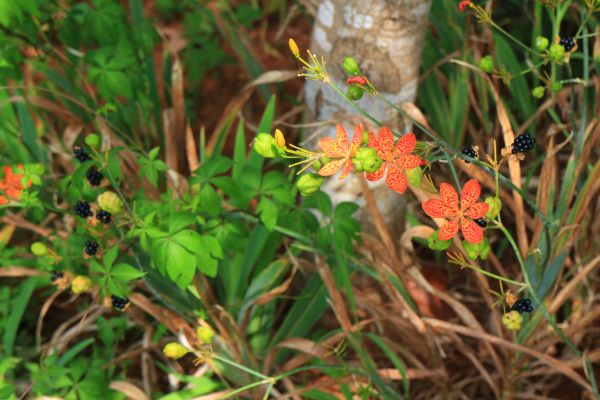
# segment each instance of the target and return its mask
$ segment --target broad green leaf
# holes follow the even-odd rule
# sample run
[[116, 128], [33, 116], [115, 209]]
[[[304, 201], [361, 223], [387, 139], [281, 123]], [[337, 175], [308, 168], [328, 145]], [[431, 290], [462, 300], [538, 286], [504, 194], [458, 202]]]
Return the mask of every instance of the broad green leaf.
[[210, 184], [204, 184], [198, 195], [201, 209], [203, 210], [212, 217], [217, 217], [221, 210], [221, 200], [219, 196]]
[[145, 275], [145, 273], [135, 268], [130, 265], [123, 263], [119, 263], [113, 267], [111, 275], [114, 278], [122, 282], [126, 282], [137, 279]]
[[118, 255], [119, 250], [118, 246], [114, 246], [109, 250], [107, 252], [103, 258], [103, 263], [106, 269], [110, 270], [116, 259]]
[[257, 210], [260, 216], [260, 219], [267, 229], [271, 231], [275, 228], [276, 224], [277, 224], [278, 210], [276, 206], [272, 201], [265, 197], [262, 197], [257, 207]]

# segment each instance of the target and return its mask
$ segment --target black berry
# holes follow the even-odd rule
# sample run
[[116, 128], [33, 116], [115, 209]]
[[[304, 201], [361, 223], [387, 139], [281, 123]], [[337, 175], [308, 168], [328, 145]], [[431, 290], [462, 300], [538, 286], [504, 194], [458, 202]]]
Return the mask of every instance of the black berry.
[[[463, 150], [463, 154], [469, 157], [477, 159], [477, 155], [475, 151], [472, 147], [467, 147]], [[465, 160], [466, 163], [470, 163], [470, 161]]]
[[111, 295], [111, 301], [113, 308], [118, 309], [116, 310], [122, 311], [126, 308], [129, 303], [129, 299], [126, 297], [123, 298], [115, 295]]
[[87, 172], [86, 176], [88, 181], [91, 186], [99, 186], [104, 177], [102, 173], [98, 171], [95, 167], [91, 167]]
[[529, 134], [520, 134], [515, 140], [512, 146], [512, 153], [514, 154], [521, 153], [525, 153], [533, 149], [534, 145], [536, 141], [535, 139], [530, 137]]
[[99, 245], [97, 242], [87, 241], [86, 240], [85, 247], [85, 253], [88, 255], [92, 256], [96, 255], [99, 247]]
[[560, 39], [559, 43], [564, 49], [567, 52], [571, 51], [575, 45], [575, 43], [572, 37], [565, 37]]
[[110, 213], [104, 210], [100, 209], [99, 208], [96, 214], [96, 218], [100, 221], [105, 224], [109, 224], [111, 222], [112, 216]]
[[87, 154], [81, 146], [75, 146], [73, 150], [74, 155], [77, 160], [82, 163], [86, 161], [91, 159], [91, 158], [88, 153]]
[[487, 222], [482, 218], [478, 218], [480, 219], [475, 219], [474, 222], [481, 227], [484, 228], [487, 226]]
[[521, 299], [516, 302], [515, 302], [511, 308], [511, 310], [516, 311], [520, 313], [528, 312], [532, 312], [533, 311], [533, 307], [530, 299]]
[[50, 280], [53, 282], [64, 277], [64, 276], [63, 272], [59, 271], [51, 271], [50, 276]]
[[93, 216], [93, 213], [90, 206], [88, 202], [82, 201], [78, 201], [75, 206], [74, 209], [75, 214], [82, 218], [87, 218]]

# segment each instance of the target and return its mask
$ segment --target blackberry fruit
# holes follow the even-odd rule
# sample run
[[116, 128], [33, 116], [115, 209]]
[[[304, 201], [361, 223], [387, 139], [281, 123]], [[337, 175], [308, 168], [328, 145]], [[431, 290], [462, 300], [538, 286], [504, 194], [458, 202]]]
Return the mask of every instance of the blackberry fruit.
[[484, 228], [487, 226], [487, 222], [482, 218], [478, 218], [480, 219], [475, 219], [474, 222], [481, 227]]
[[52, 283], [53, 282], [64, 277], [64, 276], [63, 272], [59, 271], [51, 271], [50, 275], [50, 279]]
[[96, 216], [96, 218], [100, 221], [105, 224], [109, 224], [111, 221], [112, 216], [111, 213], [101, 209], [98, 209]]
[[575, 45], [575, 43], [572, 37], [565, 37], [560, 39], [559, 44], [564, 47], [565, 52], [570, 52], [568, 51], [572, 50]]
[[91, 159], [90, 155], [84, 151], [84, 149], [80, 146], [75, 146], [73, 150], [74, 155], [77, 160], [82, 163]]
[[115, 295], [111, 295], [111, 299], [112, 307], [120, 311], [123, 311], [127, 307], [129, 303], [129, 299], [126, 297], [122, 297], [124, 298]]
[[91, 167], [87, 172], [86, 176], [88, 181], [91, 186], [99, 186], [104, 177], [102, 173], [98, 171], [95, 167]]
[[74, 209], [75, 214], [82, 218], [87, 218], [93, 216], [93, 213], [90, 206], [88, 202], [82, 201], [78, 201], [75, 206]]
[[92, 256], [96, 255], [99, 247], [99, 245], [97, 242], [87, 241], [86, 240], [85, 247], [85, 252], [87, 255]]
[[[467, 147], [463, 149], [463, 154], [469, 157], [477, 159], [477, 155], [475, 151], [472, 147]], [[470, 161], [464, 160], [466, 163], [470, 163]]]
[[530, 299], [520, 299], [516, 302], [515, 302], [511, 308], [511, 310], [516, 311], [520, 313], [528, 312], [532, 312], [533, 311], [533, 307]]
[[520, 134], [515, 140], [512, 146], [512, 153], [514, 154], [521, 153], [525, 153], [533, 149], [534, 145], [536, 141], [535, 139], [530, 137], [529, 134]]

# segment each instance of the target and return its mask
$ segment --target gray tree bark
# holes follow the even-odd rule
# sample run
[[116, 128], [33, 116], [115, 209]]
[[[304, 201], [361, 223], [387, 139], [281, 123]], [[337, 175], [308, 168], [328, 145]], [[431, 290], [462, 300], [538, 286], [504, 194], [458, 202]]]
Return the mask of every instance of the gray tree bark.
[[[346, 88], [346, 76], [340, 64], [346, 56], [354, 56], [362, 71], [382, 94], [396, 104], [415, 101], [423, 43], [432, 0], [373, 0], [369, 1], [355, 0], [348, 1], [326, 0], [319, 4], [312, 37], [311, 51], [327, 60], [327, 68], [331, 79], [339, 88]], [[334, 120], [340, 123], [349, 120], [348, 115], [357, 114], [355, 109], [330, 88], [320, 82], [306, 81], [305, 98], [308, 119], [313, 121]], [[403, 197], [385, 187], [385, 178], [375, 183], [370, 184], [381, 211], [389, 225], [402, 229], [402, 217], [405, 213]], [[359, 178], [354, 174], [342, 181], [335, 178], [328, 180], [323, 189], [331, 195], [334, 202], [353, 201], [364, 206]], [[400, 115], [380, 100], [366, 95], [356, 102], [370, 114], [390, 127], [406, 131], [409, 127], [403, 127]], [[354, 130], [352, 123], [345, 123], [346, 130], [350, 136]], [[370, 225], [366, 219], [369, 213], [360, 213], [365, 227]], [[334, 129], [329, 129], [329, 133], [333, 136]]]

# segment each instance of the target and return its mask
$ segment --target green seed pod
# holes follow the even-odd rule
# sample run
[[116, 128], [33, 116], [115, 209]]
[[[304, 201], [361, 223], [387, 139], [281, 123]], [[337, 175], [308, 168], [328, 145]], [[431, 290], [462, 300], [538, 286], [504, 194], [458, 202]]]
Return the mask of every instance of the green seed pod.
[[363, 89], [357, 86], [353, 85], [349, 86], [346, 92], [346, 95], [350, 100], [355, 101], [361, 99], [364, 93]]
[[546, 50], [547, 49], [549, 44], [549, 40], [545, 37], [541, 36], [537, 36], [535, 40], [535, 46], [537, 50], [542, 51]]
[[86, 292], [92, 287], [93, 283], [88, 277], [79, 275], [75, 277], [71, 283], [71, 289], [73, 293], [78, 294]]
[[421, 167], [416, 167], [416, 168], [405, 170], [406, 175], [410, 184], [416, 187], [420, 187], [422, 182], [423, 175], [423, 171]]
[[500, 213], [502, 208], [502, 202], [500, 198], [498, 197], [490, 197], [492, 196], [485, 198], [485, 203], [489, 205], [489, 208], [486, 214], [486, 217], [490, 220], [492, 220], [496, 218]]
[[494, 63], [493, 59], [491, 55], [487, 55], [483, 57], [482, 57], [479, 62], [479, 67], [484, 71], [488, 73], [490, 73], [494, 72]]
[[439, 234], [439, 230], [436, 230], [433, 235], [431, 235], [428, 239], [428, 247], [433, 250], [446, 250], [450, 247], [452, 243], [452, 239], [448, 240], [440, 240], [438, 236]]
[[545, 88], [542, 86], [538, 86], [531, 90], [531, 92], [533, 97], [537, 99], [539, 99], [543, 97], [545, 93]]
[[30, 248], [32, 253], [36, 256], [43, 256], [47, 254], [48, 253], [48, 249], [46, 245], [44, 243], [40, 242], [34, 242], [31, 246]]
[[97, 201], [99, 208], [108, 212], [114, 215], [118, 215], [118, 214], [122, 213], [124, 205], [122, 200], [116, 193], [109, 191], [103, 193], [98, 196]]
[[99, 135], [94, 133], [90, 133], [85, 139], [85, 143], [91, 148], [95, 149], [99, 148], [101, 141], [101, 139]]
[[562, 82], [553, 82], [551, 85], [551, 89], [553, 93], [556, 93], [562, 90], [563, 86]]
[[353, 57], [345, 57], [342, 63], [342, 67], [346, 73], [347, 74], [353, 76], [361, 75], [361, 72], [357, 62]]
[[557, 43], [554, 43], [550, 46], [549, 51], [549, 55], [552, 60], [556, 62], [561, 62], [565, 59], [564, 58], [565, 51], [563, 46]]
[[357, 171], [376, 172], [380, 168], [382, 163], [382, 159], [377, 156], [377, 152], [374, 148], [368, 147], [362, 147], [357, 150], [352, 160], [354, 166]]
[[509, 330], [515, 331], [520, 330], [522, 325], [523, 319], [522, 315], [517, 311], [511, 311], [504, 314], [502, 318], [502, 322], [505, 327]]
[[276, 140], [274, 136], [270, 134], [266, 133], [259, 133], [256, 137], [253, 142], [253, 147], [256, 152], [262, 156], [266, 158], [275, 158], [283, 156], [284, 152], [282, 148], [278, 145]]
[[308, 173], [301, 176], [296, 183], [296, 186], [302, 196], [308, 196], [316, 193], [324, 182], [324, 178], [317, 174], [312, 173]]
[[323, 165], [325, 165], [331, 162], [331, 159], [328, 157], [322, 157], [320, 160]]
[[184, 356], [188, 353], [189, 353], [189, 350], [187, 349], [179, 343], [175, 342], [171, 342], [166, 345], [163, 349], [163, 354], [169, 358], [174, 359], [178, 359]]
[[199, 340], [205, 344], [210, 344], [215, 334], [214, 330], [211, 327], [207, 326], [200, 326], [196, 331]]
[[485, 236], [482, 241], [474, 244], [470, 243], [465, 240], [461, 241], [466, 252], [468, 257], [473, 260], [480, 258], [485, 261], [491, 249], [490, 245]]
[[315, 160], [317, 161], [314, 161], [311, 165], [314, 169], [318, 171], [322, 166], [322, 162], [321, 164], [320, 160]]

